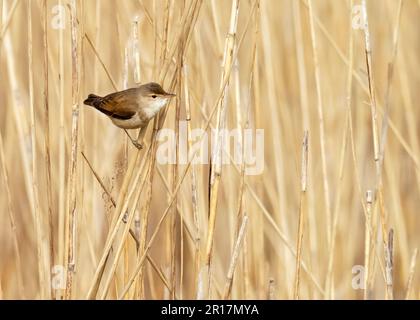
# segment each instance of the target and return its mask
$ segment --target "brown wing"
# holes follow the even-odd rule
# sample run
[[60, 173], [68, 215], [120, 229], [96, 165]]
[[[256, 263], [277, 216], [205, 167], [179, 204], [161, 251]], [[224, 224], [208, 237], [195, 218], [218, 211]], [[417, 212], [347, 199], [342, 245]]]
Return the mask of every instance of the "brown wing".
[[126, 90], [113, 93], [106, 96], [99, 100], [94, 106], [98, 110], [111, 117], [124, 120], [129, 119], [134, 116], [138, 109], [137, 98], [137, 88], [132, 88]]

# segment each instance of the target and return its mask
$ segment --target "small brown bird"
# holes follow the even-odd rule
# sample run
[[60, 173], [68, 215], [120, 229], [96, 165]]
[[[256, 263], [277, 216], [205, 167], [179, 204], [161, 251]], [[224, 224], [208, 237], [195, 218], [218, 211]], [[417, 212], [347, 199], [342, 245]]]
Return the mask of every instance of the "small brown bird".
[[[101, 97], [94, 94], [89, 94], [88, 98], [84, 101], [84, 104], [92, 106], [109, 117], [115, 125], [125, 130], [133, 145], [142, 150], [142, 141], [149, 122], [168, 102], [175, 94], [165, 92], [159, 84], [152, 82], [137, 87], [117, 92]], [[132, 139], [126, 130], [129, 129], [140, 129], [137, 140]]]

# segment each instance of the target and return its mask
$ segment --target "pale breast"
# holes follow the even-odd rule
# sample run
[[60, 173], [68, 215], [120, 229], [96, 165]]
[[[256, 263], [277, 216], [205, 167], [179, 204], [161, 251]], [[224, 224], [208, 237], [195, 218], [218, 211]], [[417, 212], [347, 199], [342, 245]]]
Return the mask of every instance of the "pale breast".
[[[111, 118], [112, 122], [117, 126], [124, 129], [134, 129], [141, 128], [147, 125], [147, 123], [167, 104], [167, 99], [157, 99], [152, 103], [150, 103], [147, 107], [139, 108], [138, 112], [130, 119], [121, 119]], [[139, 100], [139, 106], [145, 103]]]
[[150, 120], [152, 118], [166, 105], [167, 101], [166, 99], [155, 99], [157, 100], [152, 103], [151, 103], [146, 107], [145, 107], [140, 110], [141, 116], [146, 118]]

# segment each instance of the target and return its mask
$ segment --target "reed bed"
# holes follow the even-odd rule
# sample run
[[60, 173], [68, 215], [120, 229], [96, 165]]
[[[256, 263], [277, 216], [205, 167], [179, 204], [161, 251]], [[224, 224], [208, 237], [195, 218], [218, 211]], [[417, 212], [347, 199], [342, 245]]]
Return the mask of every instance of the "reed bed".
[[[419, 28], [420, 2], [413, 0], [227, 0], [0, 0], [0, 97], [2, 114], [0, 124], [0, 299], [420, 299], [420, 276], [418, 252], [420, 241], [418, 205], [420, 200], [420, 110], [416, 106], [420, 96]], [[165, 89], [178, 95], [148, 126], [143, 150], [135, 149], [125, 134], [103, 115], [81, 103], [90, 92], [102, 95], [152, 81], [161, 83]], [[245, 158], [245, 129], [253, 131], [252, 153], [265, 167], [255, 175], [249, 174], [250, 164], [233, 161], [235, 157]], [[163, 132], [170, 129], [174, 134], [174, 164], [162, 163]], [[239, 153], [226, 154], [222, 135], [209, 136], [224, 129], [237, 130], [240, 139], [227, 143]], [[263, 151], [258, 153], [256, 129], [263, 129]], [[199, 142], [209, 148], [203, 155], [196, 149]], [[198, 156], [205, 160], [198, 165], [193, 159]]]

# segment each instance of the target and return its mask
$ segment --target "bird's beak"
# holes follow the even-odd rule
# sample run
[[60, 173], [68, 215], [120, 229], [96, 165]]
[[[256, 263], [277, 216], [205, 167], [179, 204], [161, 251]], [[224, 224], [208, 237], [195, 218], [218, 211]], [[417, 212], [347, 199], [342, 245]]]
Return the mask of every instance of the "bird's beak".
[[172, 97], [176, 96], [176, 94], [170, 93], [165, 93], [165, 96], [169, 98]]

